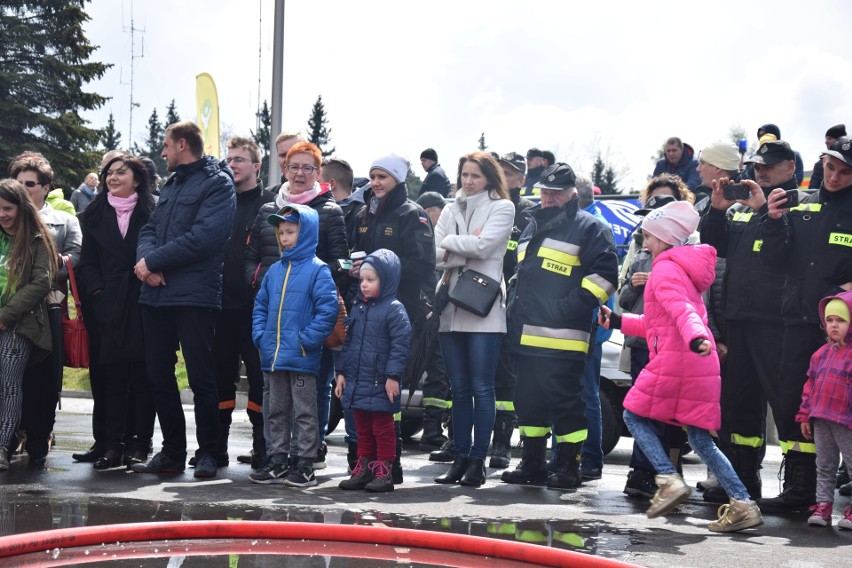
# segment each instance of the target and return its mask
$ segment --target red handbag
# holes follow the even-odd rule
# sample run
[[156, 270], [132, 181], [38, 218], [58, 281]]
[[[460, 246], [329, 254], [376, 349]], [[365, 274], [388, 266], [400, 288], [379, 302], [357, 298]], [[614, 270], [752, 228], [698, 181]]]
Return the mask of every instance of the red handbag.
[[75, 318], [71, 319], [65, 311], [63, 315], [62, 323], [65, 366], [73, 368], [88, 368], [90, 363], [89, 354], [89, 338], [83, 320], [83, 316], [78, 289], [72, 266], [69, 258], [65, 256], [64, 260], [67, 268], [75, 309]]
[[338, 314], [338, 318], [332, 331], [329, 336], [325, 339], [324, 344], [325, 347], [332, 350], [340, 350], [345, 342], [346, 335], [345, 319], [347, 315], [344, 300], [338, 291], [338, 305], [339, 309]]

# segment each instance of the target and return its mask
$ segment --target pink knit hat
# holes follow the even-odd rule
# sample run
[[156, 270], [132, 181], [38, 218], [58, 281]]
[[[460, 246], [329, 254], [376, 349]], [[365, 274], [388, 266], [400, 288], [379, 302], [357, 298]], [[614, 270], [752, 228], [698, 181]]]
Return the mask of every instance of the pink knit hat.
[[652, 210], [644, 219], [642, 223], [642, 229], [655, 236], [664, 242], [673, 246], [684, 244], [697, 227], [699, 222], [699, 215], [688, 201], [675, 201], [660, 208]]

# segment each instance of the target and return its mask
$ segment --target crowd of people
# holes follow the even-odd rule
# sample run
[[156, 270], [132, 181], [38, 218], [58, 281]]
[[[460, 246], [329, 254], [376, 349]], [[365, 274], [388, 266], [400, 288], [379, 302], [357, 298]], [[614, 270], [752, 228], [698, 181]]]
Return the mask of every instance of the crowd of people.
[[[422, 388], [425, 414], [420, 448], [450, 467], [435, 483], [481, 487], [490, 468], [503, 469], [502, 482], [569, 491], [603, 476], [600, 382], [601, 346], [618, 327], [626, 337], [633, 386], [624, 400], [624, 421], [636, 441], [624, 493], [651, 499], [649, 518], [667, 514], [692, 493], [681, 475], [686, 440], [708, 467], [703, 499], [723, 504], [709, 530], [727, 533], [760, 526], [763, 513], [810, 512], [809, 525], [831, 525], [835, 486], [848, 495], [850, 485], [839, 457], [852, 458], [852, 357], [849, 350], [852, 298], [852, 141], [841, 124], [828, 130], [815, 191], [799, 191], [801, 159], [771, 123], [761, 127], [759, 148], [748, 159], [736, 144], [717, 141], [698, 152], [674, 136], [640, 196], [642, 220], [625, 255], [617, 251], [612, 231], [595, 204], [596, 187], [550, 153], [533, 147], [526, 154], [474, 152], [461, 157], [453, 184], [430, 147], [419, 156], [427, 177], [415, 202], [408, 195], [409, 161], [395, 153], [376, 158], [361, 185], [344, 159], [323, 160], [320, 148], [286, 131], [275, 142], [283, 182], [264, 189], [259, 182], [260, 149], [248, 138], [229, 139], [225, 161], [204, 155], [200, 128], [187, 121], [167, 127], [162, 154], [171, 174], [161, 189], [151, 164], [122, 151], [110, 151], [63, 206], [51, 204], [53, 173], [45, 157], [28, 151], [10, 161], [9, 179], [0, 181], [0, 470], [6, 470], [23, 430], [29, 467], [45, 466], [62, 378], [62, 323], [68, 279], [77, 276], [89, 335], [94, 444], [72, 458], [100, 471], [126, 467], [137, 473], [180, 473], [191, 465], [197, 478], [211, 478], [230, 463], [229, 434], [242, 362], [249, 384], [247, 412], [252, 425], [252, 452], [235, 459], [252, 466], [251, 483], [311, 487], [326, 464], [326, 433], [331, 395], [342, 399], [350, 476], [339, 488], [385, 493], [402, 483], [400, 411], [403, 389]], [[784, 489], [778, 497], [763, 499], [760, 470], [765, 448], [767, 406], [771, 408], [784, 456]], [[197, 447], [188, 461], [185, 417], [175, 376], [179, 350], [184, 359], [194, 407]], [[509, 470], [514, 427], [520, 434], [523, 458]], [[154, 421], [158, 419], [164, 444], [153, 452]], [[839, 526], [852, 529], [852, 505], [843, 511]], [[342, 346], [330, 342], [340, 324], [346, 328]]]

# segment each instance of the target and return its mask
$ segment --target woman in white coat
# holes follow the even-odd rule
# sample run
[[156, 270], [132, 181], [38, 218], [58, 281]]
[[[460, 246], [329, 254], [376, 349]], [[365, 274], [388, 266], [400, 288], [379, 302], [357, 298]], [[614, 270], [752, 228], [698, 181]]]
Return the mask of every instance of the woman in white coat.
[[502, 275], [503, 260], [513, 225], [515, 209], [509, 197], [503, 172], [494, 158], [486, 152], [476, 152], [463, 157], [460, 162], [461, 187], [454, 202], [443, 209], [435, 231], [437, 268], [448, 272], [451, 294], [463, 270], [475, 270], [499, 282], [500, 289], [487, 315], [483, 318], [450, 302], [440, 314], [439, 338], [452, 390], [452, 412], [454, 445], [454, 462], [446, 474], [435, 479], [436, 483], [457, 483], [478, 488], [485, 480], [485, 460], [495, 418], [495, 398], [494, 381], [501, 343], [506, 330], [505, 284]]

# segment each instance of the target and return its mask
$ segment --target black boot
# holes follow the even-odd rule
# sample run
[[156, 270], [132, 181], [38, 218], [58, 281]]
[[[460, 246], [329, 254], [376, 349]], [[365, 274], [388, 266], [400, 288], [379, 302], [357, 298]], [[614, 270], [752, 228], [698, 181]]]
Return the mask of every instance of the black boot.
[[815, 503], [816, 477], [815, 454], [792, 451], [787, 452], [784, 461], [784, 482], [781, 494], [775, 498], [761, 499], [758, 503], [762, 512], [770, 514], [797, 514], [806, 513], [809, 507]]
[[469, 457], [456, 457], [447, 473], [434, 479], [435, 482], [441, 484], [454, 484], [459, 482], [466, 473], [469, 463]]
[[83, 453], [72, 453], [72, 459], [77, 462], [89, 463], [93, 463], [103, 456], [107, 448], [94, 444], [90, 449]]
[[[746, 488], [752, 500], [756, 500], [762, 498], [762, 483], [759, 472], [760, 466], [760, 448], [755, 448], [739, 445], [732, 445], [725, 452], [736, 474]], [[706, 502], [721, 504], [728, 504], [730, 499], [726, 492], [721, 486], [708, 488], [704, 493], [703, 498]]]
[[496, 412], [493, 434], [491, 457], [489, 463], [489, 468], [500, 469], [505, 469], [509, 467], [511, 455], [511, 438], [514, 427], [514, 413], [505, 410], [501, 410]]
[[484, 463], [484, 459], [478, 458], [469, 458], [468, 466], [460, 481], [460, 485], [474, 487], [479, 487], [485, 483], [486, 476], [486, 472]]
[[442, 422], [444, 413], [443, 409], [432, 406], [428, 406], [424, 408], [423, 425], [423, 430], [418, 449], [422, 451], [430, 451], [440, 449], [448, 439], [443, 433]]
[[547, 479], [548, 474], [545, 456], [546, 452], [547, 437], [525, 437], [523, 441], [523, 451], [521, 461], [515, 469], [511, 471], [504, 471], [501, 476], [501, 480], [507, 483], [514, 484], [524, 484], [543, 485]]
[[546, 481], [546, 486], [551, 489], [568, 490], [575, 489], [580, 486], [582, 481], [579, 468], [580, 464], [580, 457], [583, 443], [563, 443], [558, 444], [557, 458], [555, 471], [549, 475]]
[[348, 442], [347, 447], [347, 454], [348, 472], [351, 473], [354, 471], [357, 466], [358, 462], [357, 447], [357, 442]]
[[373, 480], [374, 475], [369, 466], [371, 462], [367, 457], [356, 458], [357, 462], [355, 467], [352, 470], [350, 478], [342, 481], [339, 485], [339, 489], [350, 490], [361, 490], [365, 488], [369, 482]]
[[395, 458], [391, 466], [391, 477], [393, 484], [403, 484], [403, 472], [401, 464], [401, 457], [403, 442], [401, 430], [401, 425], [399, 421], [395, 421], [396, 445], [395, 454]]
[[444, 463], [452, 462], [454, 459], [454, 452], [453, 429], [451, 417], [447, 422], [448, 440], [442, 445], [440, 449], [435, 451], [430, 454], [429, 460], [432, 461]]

